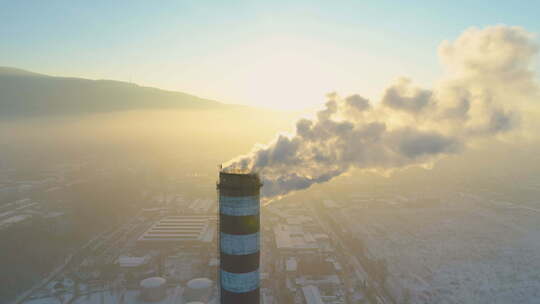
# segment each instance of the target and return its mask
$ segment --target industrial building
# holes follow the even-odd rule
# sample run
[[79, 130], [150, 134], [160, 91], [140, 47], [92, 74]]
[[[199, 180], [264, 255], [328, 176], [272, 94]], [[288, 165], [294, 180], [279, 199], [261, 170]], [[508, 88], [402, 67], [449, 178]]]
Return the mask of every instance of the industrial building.
[[137, 243], [140, 246], [145, 246], [158, 247], [164, 245], [200, 244], [211, 243], [213, 239], [215, 231], [215, 224], [216, 218], [211, 216], [197, 216], [183, 215], [181, 216], [169, 216], [162, 219], [149, 228], [147, 231], [138, 238]]
[[258, 304], [260, 300], [260, 277], [259, 273], [260, 253], [260, 189], [262, 185], [257, 174], [249, 174], [229, 173], [221, 171], [219, 177], [219, 182], [217, 186], [219, 194], [220, 242], [220, 294], [221, 304]]

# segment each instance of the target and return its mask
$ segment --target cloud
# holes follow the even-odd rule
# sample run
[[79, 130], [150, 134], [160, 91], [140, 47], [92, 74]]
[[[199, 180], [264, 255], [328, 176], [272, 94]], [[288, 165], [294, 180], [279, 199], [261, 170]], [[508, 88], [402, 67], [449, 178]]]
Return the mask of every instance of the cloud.
[[538, 51], [538, 47], [533, 40], [533, 35], [520, 27], [499, 25], [488, 27], [483, 29], [475, 28], [471, 28], [462, 33], [455, 41], [444, 41], [439, 47], [439, 56], [446, 68], [454, 72], [468, 75], [473, 74], [482, 77], [493, 77], [508, 80], [515, 78], [527, 77], [531, 75], [531, 62]]
[[538, 87], [533, 76], [532, 65], [534, 57], [538, 50], [530, 33], [518, 27], [495, 26], [482, 29], [473, 28], [467, 30], [454, 41], [446, 41], [441, 44], [438, 51], [445, 68], [445, 74], [432, 89], [419, 88], [409, 78], [401, 78], [386, 89], [380, 102], [372, 105], [369, 100], [357, 94], [342, 98], [336, 93], [329, 93], [324, 108], [318, 112], [315, 119], [301, 119], [296, 124], [296, 133], [290, 136], [280, 135], [268, 145], [256, 147], [251, 153], [232, 160], [225, 165], [225, 170], [241, 170], [259, 173], [264, 181], [263, 195], [269, 198], [282, 196], [294, 191], [305, 189], [314, 184], [326, 182], [354, 168], [386, 173], [399, 169], [417, 165], [423, 166], [447, 155], [458, 153], [474, 141], [490, 136], [497, 136], [516, 130], [527, 107], [534, 106], [538, 95]]
[[358, 94], [354, 94], [346, 98], [345, 101], [346, 106], [352, 111], [356, 111], [361, 112], [365, 111], [371, 108], [371, 106], [368, 99], [364, 98]]
[[441, 154], [449, 154], [458, 151], [461, 143], [458, 139], [433, 132], [422, 132], [412, 129], [406, 129], [402, 130], [399, 130], [396, 135], [398, 139], [398, 152], [410, 159], [415, 159], [427, 156]]
[[412, 86], [410, 79], [402, 78], [395, 84], [386, 89], [381, 102], [384, 105], [397, 110], [412, 112], [419, 112], [428, 106], [431, 100], [432, 95], [431, 91]]

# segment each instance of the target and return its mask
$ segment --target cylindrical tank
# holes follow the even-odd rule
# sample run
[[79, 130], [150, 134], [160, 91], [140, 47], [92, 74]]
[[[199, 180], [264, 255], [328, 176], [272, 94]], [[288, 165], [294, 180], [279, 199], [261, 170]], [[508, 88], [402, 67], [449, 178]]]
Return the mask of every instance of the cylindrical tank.
[[258, 304], [260, 300], [260, 284], [259, 271], [260, 249], [260, 189], [262, 185], [257, 174], [250, 174], [230, 173], [221, 171], [218, 185], [219, 195], [220, 229], [220, 294], [220, 304]]
[[205, 278], [197, 278], [189, 281], [186, 286], [186, 290], [184, 292], [184, 300], [189, 302], [190, 301], [196, 302], [199, 301], [207, 301], [211, 296], [213, 283], [211, 279]]
[[155, 302], [163, 300], [166, 296], [166, 279], [159, 277], [151, 277], [145, 279], [140, 282], [141, 293], [141, 297], [144, 301], [151, 302]]

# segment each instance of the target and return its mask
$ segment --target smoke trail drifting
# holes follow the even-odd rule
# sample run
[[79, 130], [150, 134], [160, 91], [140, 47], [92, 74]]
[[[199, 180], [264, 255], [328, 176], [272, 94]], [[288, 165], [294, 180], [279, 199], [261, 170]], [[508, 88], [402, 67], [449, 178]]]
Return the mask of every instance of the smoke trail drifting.
[[260, 173], [264, 182], [263, 195], [270, 197], [281, 196], [293, 191], [307, 188], [316, 183], [322, 183], [342, 174], [355, 167], [384, 173], [414, 165], [427, 165], [445, 155], [459, 152], [475, 139], [500, 134], [514, 129], [520, 121], [521, 113], [529, 101], [539, 97], [532, 69], [532, 63], [538, 49], [529, 33], [518, 27], [495, 26], [482, 29], [473, 28], [466, 31], [453, 42], [445, 41], [439, 46], [439, 56], [447, 71], [446, 75], [433, 90], [418, 88], [408, 79], [400, 79], [385, 90], [381, 101], [375, 105], [358, 94], [343, 98], [334, 93], [330, 94], [323, 110], [318, 112], [315, 119], [301, 119], [296, 124], [296, 133], [292, 136], [279, 135], [275, 141], [264, 147], [257, 147], [249, 154], [233, 160], [225, 165], [225, 170], [240, 170]]

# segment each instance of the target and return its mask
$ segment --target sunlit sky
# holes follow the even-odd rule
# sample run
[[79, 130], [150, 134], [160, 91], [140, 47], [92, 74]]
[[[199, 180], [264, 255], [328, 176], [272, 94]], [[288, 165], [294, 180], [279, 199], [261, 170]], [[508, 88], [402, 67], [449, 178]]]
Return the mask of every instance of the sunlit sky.
[[0, 0], [0, 66], [10, 66], [53, 75], [129, 81], [142, 85], [185, 92], [224, 102], [282, 109], [301, 109], [315, 107], [323, 102], [325, 93], [335, 90], [342, 94], [358, 93], [375, 99], [389, 82], [400, 76], [409, 76], [422, 85], [431, 85], [441, 72], [436, 53], [437, 46], [442, 40], [453, 39], [468, 27], [498, 24], [519, 25], [532, 32], [540, 33], [540, 1], [276, 1], [72, 1], [16, 1]]

